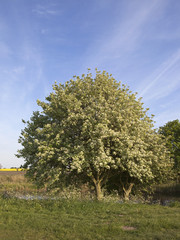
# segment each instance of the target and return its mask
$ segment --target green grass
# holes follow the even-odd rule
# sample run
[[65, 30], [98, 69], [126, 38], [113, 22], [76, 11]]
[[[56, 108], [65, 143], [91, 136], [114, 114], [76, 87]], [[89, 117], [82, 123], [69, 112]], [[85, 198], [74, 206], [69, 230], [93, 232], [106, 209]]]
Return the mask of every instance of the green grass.
[[[131, 239], [136, 240], [142, 239], [147, 240], [172, 240], [180, 239], [180, 202], [175, 202], [168, 206], [141, 204], [121, 204], [112, 200], [99, 202], [95, 201], [71, 200], [66, 199], [54, 200], [24, 200], [11, 197], [20, 194], [44, 194], [46, 190], [39, 190], [31, 183], [26, 180], [23, 175], [0, 175], [0, 240], [54, 240], [58, 239], [67, 240], [117, 240], [127, 240]], [[70, 197], [74, 196], [71, 192]], [[77, 193], [75, 190], [75, 198]], [[9, 194], [3, 194], [7, 192]]]
[[[158, 205], [134, 204], [122, 204], [110, 202], [83, 201], [67, 200], [34, 200], [6, 199], [0, 198], [0, 239], [3, 240], [30, 240], [28, 239], [37, 240], [52, 240], [50, 239], [75, 240], [94, 240], [132, 239], [169, 239], [180, 239], [180, 205], [178, 202], [171, 207], [165, 207]], [[123, 227], [133, 227], [133, 230], [123, 230]]]

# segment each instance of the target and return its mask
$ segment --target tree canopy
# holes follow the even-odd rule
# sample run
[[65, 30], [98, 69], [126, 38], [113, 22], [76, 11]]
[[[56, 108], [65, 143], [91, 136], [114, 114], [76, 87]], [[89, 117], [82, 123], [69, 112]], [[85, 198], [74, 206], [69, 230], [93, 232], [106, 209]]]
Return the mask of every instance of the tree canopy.
[[129, 181], [127, 185], [122, 182], [125, 193], [136, 183], [146, 183], [150, 184], [154, 181], [158, 181], [167, 174], [168, 170], [171, 166], [169, 155], [161, 135], [155, 132], [153, 128], [153, 119], [147, 115], [148, 109], [144, 109], [141, 99], [137, 99], [137, 93], [132, 93], [127, 86], [118, 82], [110, 75], [106, 71], [101, 72], [97, 70], [94, 79], [90, 73], [81, 77], [77, 76], [64, 84], [59, 84], [55, 83], [53, 86], [53, 92], [50, 93], [45, 102], [38, 100], [37, 103], [42, 108], [42, 112], [34, 112], [30, 120], [25, 122], [26, 126], [22, 131], [19, 140], [23, 148], [18, 151], [18, 157], [23, 157], [25, 161], [24, 167], [28, 168], [27, 174], [38, 184], [45, 184], [49, 188], [59, 188], [63, 176], [74, 178], [80, 177], [92, 182], [96, 190], [97, 199], [101, 199], [102, 195], [102, 188], [112, 174], [113, 173], [128, 177]]
[[164, 135], [167, 140], [167, 144], [166, 144], [171, 153], [171, 155], [174, 160], [174, 169], [177, 177], [180, 177], [180, 123], [178, 119], [168, 122], [163, 126], [159, 128], [159, 133], [163, 135]]

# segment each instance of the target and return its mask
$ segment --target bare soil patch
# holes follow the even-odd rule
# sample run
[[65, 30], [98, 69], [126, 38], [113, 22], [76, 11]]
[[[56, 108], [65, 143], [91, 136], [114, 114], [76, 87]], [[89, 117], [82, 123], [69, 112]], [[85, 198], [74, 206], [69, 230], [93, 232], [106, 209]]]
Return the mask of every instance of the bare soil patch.
[[128, 231], [136, 230], [136, 228], [131, 226], [122, 226], [122, 229]]

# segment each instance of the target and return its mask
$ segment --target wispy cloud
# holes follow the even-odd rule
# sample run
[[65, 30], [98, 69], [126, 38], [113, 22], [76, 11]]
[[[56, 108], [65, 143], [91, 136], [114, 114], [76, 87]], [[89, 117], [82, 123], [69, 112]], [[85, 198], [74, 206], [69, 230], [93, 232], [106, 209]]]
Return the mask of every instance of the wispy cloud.
[[43, 66], [43, 62], [41, 54], [39, 50], [35, 47], [27, 43], [23, 43], [20, 49], [18, 49], [19, 53], [19, 57], [17, 61], [13, 61], [13, 63], [0, 68], [0, 79], [7, 79], [1, 82], [1, 87], [2, 93], [0, 96], [0, 109], [5, 108], [9, 105], [18, 112], [20, 107], [24, 106], [23, 112], [26, 112], [26, 105], [28, 106], [30, 101], [32, 105], [35, 100], [32, 98], [36, 97], [37, 87], [38, 89], [41, 81], [42, 92], [43, 91], [43, 87], [45, 76], [44, 78]]
[[29, 119], [29, 118], [33, 111], [37, 109], [36, 102], [37, 96], [43, 95], [44, 87], [44, 81], [42, 57], [40, 51], [36, 47], [29, 44], [23, 42], [21, 48], [18, 48], [18, 61], [14, 61], [10, 64], [5, 66], [0, 66], [1, 91], [0, 98], [0, 113], [1, 117], [0, 122], [1, 127], [0, 132], [0, 142], [1, 162], [4, 167], [10, 166], [19, 166], [22, 164], [22, 160], [15, 159], [14, 155], [19, 147], [18, 142], [18, 137], [20, 134], [20, 130], [25, 126], [21, 123], [21, 119]]
[[[140, 44], [144, 37], [143, 34], [144, 27], [147, 22], [152, 20], [155, 15], [157, 16], [166, 6], [167, 1], [158, 0], [160, 1], [143, 1], [139, 5], [137, 0], [130, 3], [126, 9], [127, 13], [123, 21], [117, 17], [117, 21], [111, 27], [111, 29], [107, 29], [108, 34], [102, 33], [102, 36], [91, 45], [88, 50], [87, 54], [87, 58], [84, 65], [89, 64], [94, 66], [94, 62], [96, 66], [105, 63], [106, 61], [119, 59], [123, 57], [127, 52], [131, 52], [135, 50]], [[120, 5], [116, 6], [120, 8]]]
[[18, 66], [14, 68], [13, 71], [15, 74], [23, 74], [25, 70], [25, 67], [23, 66]]
[[60, 14], [61, 12], [58, 10], [56, 10], [56, 6], [52, 5], [37, 5], [36, 8], [35, 7], [32, 11], [38, 15], [41, 16], [46, 16], [50, 15], [55, 16]]
[[[167, 75], [170, 70], [178, 64], [180, 65], [179, 63], [180, 59], [180, 49], [179, 49], [174, 53], [156, 69], [152, 75], [147, 78], [148, 79], [144, 81], [143, 88], [141, 86], [141, 89], [143, 89], [138, 91], [140, 95], [148, 100], [162, 97], [166, 95], [173, 90], [174, 90], [179, 83], [180, 79], [180, 77], [177, 77], [177, 74], [176, 77], [174, 79], [170, 79], [168, 83], [166, 81], [165, 85], [163, 82], [165, 82], [165, 75]], [[161, 86], [160, 87], [158, 86], [157, 88], [157, 85], [159, 81], [161, 82]], [[151, 90], [151, 94], [149, 93]], [[153, 92], [152, 90], [153, 88]]]
[[[1, 85], [0, 104], [1, 124], [0, 135], [0, 149], [3, 159], [3, 166], [11, 167], [15, 161], [18, 167], [18, 160], [14, 161], [14, 154], [17, 148], [17, 140], [20, 133], [20, 129], [24, 127], [21, 123], [21, 118], [28, 120], [33, 111], [37, 109], [36, 98], [42, 99], [51, 92], [54, 79], [62, 83], [75, 74], [84, 73], [88, 67], [93, 69], [97, 67], [101, 70], [105, 69], [112, 74], [117, 80], [121, 80], [129, 85], [132, 91], [136, 91], [144, 97], [143, 101], [156, 117], [157, 124], [161, 125], [180, 116], [178, 86], [180, 89], [180, 46], [179, 41], [180, 31], [178, 23], [180, 5], [178, 1], [173, 5], [170, 0], [141, 0], [123, 1], [111, 0], [74, 1], [44, 0], [28, 1], [22, 5], [20, 1], [8, 1], [2, 1], [2, 7], [0, 11], [0, 77]], [[8, 8], [8, 16], [3, 10]]]

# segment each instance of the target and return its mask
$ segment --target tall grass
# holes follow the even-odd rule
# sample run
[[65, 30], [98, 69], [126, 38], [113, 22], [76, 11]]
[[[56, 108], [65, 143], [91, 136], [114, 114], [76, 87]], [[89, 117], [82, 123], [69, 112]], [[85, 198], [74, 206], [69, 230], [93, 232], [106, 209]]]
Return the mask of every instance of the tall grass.
[[87, 185], [88, 184], [82, 184], [82, 185], [78, 187], [72, 186], [67, 187], [56, 194], [47, 192], [45, 188], [38, 189], [36, 185], [29, 181], [28, 180], [24, 175], [25, 174], [21, 174], [17, 173], [19, 174], [6, 174], [0, 175], [0, 192], [1, 196], [4, 192], [6, 196], [7, 195], [12, 196], [31, 195], [35, 195], [54, 196], [58, 196], [58, 198], [69, 199], [87, 199], [95, 199], [95, 192], [90, 189]]
[[0, 183], [18, 183], [27, 182], [27, 180], [24, 176], [24, 174], [13, 174], [15, 175], [3, 174], [5, 175], [0, 175]]
[[18, 193], [29, 194], [33, 194], [43, 192], [45, 192], [45, 189], [43, 189], [39, 190], [34, 184], [30, 182], [25, 178], [24, 174], [19, 173], [17, 174], [5, 174], [1, 175], [0, 173], [0, 193], [7, 192], [10, 194]]
[[[39, 189], [31, 182], [25, 177], [23, 172], [7, 173], [0, 174], [0, 193], [7, 192], [11, 195], [18, 194], [25, 194], [23, 195], [30, 194], [34, 194], [34, 195], [38, 194], [53, 195], [48, 193], [47, 192], [45, 188]], [[60, 192], [58, 195], [60, 198], [73, 199], [95, 199], [95, 191], [90, 187], [86, 184], [84, 184], [78, 187], [70, 186]], [[163, 184], [154, 186], [155, 193], [154, 197], [160, 199], [164, 197], [168, 199], [175, 196], [176, 200], [180, 200], [180, 183], [171, 183], [167, 184]], [[116, 200], [116, 201], [120, 199], [120, 198], [121, 197], [114, 193], [111, 194], [104, 192], [105, 198], [110, 201], [112, 200]], [[139, 195], [133, 196], [132, 194], [131, 199], [134, 200], [138, 200], [136, 199], [143, 201], [143, 196]]]

